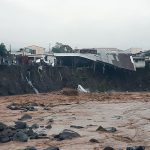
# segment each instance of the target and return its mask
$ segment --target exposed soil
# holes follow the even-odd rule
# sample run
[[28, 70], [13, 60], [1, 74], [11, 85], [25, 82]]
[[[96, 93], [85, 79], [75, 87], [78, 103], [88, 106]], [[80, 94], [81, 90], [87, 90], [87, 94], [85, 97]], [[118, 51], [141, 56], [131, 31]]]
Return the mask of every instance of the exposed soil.
[[[116, 149], [120, 148], [124, 149], [128, 146], [145, 146], [146, 150], [150, 150], [150, 93], [143, 92], [139, 93], [115, 93], [117, 92], [109, 93], [93, 93], [81, 94], [74, 96], [70, 96], [64, 95], [60, 92], [55, 92], [51, 93], [43, 94], [34, 95], [34, 94], [18, 96], [12, 96], [0, 97], [0, 121], [8, 125], [11, 125], [25, 114], [28, 114], [32, 116], [32, 119], [26, 121], [28, 125], [33, 125], [31, 124], [36, 123], [42, 126], [46, 126], [50, 121], [52, 128], [46, 129], [49, 139], [38, 139], [30, 140], [27, 142], [16, 142], [12, 141], [8, 143], [0, 144], [0, 150], [18, 150], [23, 149], [27, 146], [34, 146], [38, 149], [41, 150], [50, 146], [58, 146], [62, 150], [74, 150], [78, 149], [83, 150], [100, 150], [107, 146], [111, 146]], [[69, 129], [75, 131], [81, 135], [81, 137], [69, 140], [60, 141], [52, 140], [52, 135], [57, 134], [63, 131], [65, 129]], [[30, 111], [26, 112], [19, 110], [11, 110], [6, 107], [12, 103], [24, 104], [24, 103], [34, 102], [38, 104], [37, 111]], [[111, 132], [95, 131], [100, 126], [105, 128], [110, 127], [115, 127], [118, 131], [110, 133]], [[100, 143], [92, 143], [88, 140], [95, 138]], [[71, 128], [70, 125], [83, 127], [85, 128]]]
[[[143, 69], [139, 69], [135, 72], [122, 69], [115, 68], [111, 66], [105, 66], [105, 71], [102, 69], [104, 68], [103, 64], [99, 64], [96, 68], [95, 73], [93, 69], [87, 68], [79, 68], [59, 67], [43, 66], [41, 71], [38, 65], [29, 66], [31, 65], [23, 66], [4, 66], [0, 65], [0, 96], [13, 95], [27, 94], [31, 93], [35, 93], [34, 87], [39, 93], [57, 91], [62, 89], [66, 87], [68, 88], [72, 88], [76, 89], [78, 85], [82, 85], [84, 88], [88, 89], [92, 92], [102, 91], [119, 91], [117, 92], [124, 91], [131, 91], [129, 92], [137, 91], [141, 92], [142, 91], [150, 91], [150, 67], [148, 66]], [[28, 81], [28, 80], [30, 80], [30, 85]], [[32, 82], [32, 87], [31, 85]]]

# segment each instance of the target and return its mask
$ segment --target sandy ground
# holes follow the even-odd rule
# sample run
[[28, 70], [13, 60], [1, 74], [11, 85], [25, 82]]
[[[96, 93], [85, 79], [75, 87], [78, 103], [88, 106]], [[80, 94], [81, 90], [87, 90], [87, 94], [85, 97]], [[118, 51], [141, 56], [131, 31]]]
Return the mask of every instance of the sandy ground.
[[[54, 93], [43, 94], [33, 95], [12, 96], [8, 97], [0, 97], [0, 121], [1, 121], [9, 125], [15, 124], [13, 123], [25, 113], [32, 115], [32, 119], [27, 121], [28, 126], [34, 123], [38, 123], [40, 125], [46, 125], [49, 119], [53, 119], [54, 121], [52, 124], [52, 129], [46, 130], [46, 132], [50, 138], [53, 134], [57, 134], [66, 129], [70, 129], [79, 133], [82, 137], [69, 140], [59, 141], [48, 139], [31, 140], [25, 143], [17, 142], [12, 142], [0, 144], [0, 150], [16, 150], [23, 149], [27, 146], [34, 146], [38, 149], [41, 150], [50, 146], [58, 146], [62, 150], [100, 150], [107, 146], [111, 146], [117, 149], [121, 148], [125, 150], [126, 146], [136, 146], [141, 145], [146, 147], [146, 150], [150, 150], [150, 93], [103, 93], [81, 94], [77, 96], [67, 96], [63, 95], [59, 92]], [[44, 110], [43, 107], [38, 107], [38, 111], [28, 112], [23, 112], [19, 110], [10, 110], [6, 108], [8, 104], [13, 102], [20, 103], [35, 102], [39, 104], [43, 104], [48, 106], [49, 110]], [[111, 133], [102, 132], [95, 131], [100, 125], [104, 127], [113, 127], [117, 128], [117, 132]], [[70, 128], [70, 125], [74, 125], [83, 126], [84, 128], [80, 129]], [[91, 143], [88, 141], [92, 138], [98, 139], [100, 143]]]

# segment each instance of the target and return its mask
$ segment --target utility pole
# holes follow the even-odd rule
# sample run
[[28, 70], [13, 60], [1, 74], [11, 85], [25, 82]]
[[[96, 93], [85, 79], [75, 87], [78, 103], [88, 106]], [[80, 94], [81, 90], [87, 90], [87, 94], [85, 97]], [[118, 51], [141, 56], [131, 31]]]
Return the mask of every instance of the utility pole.
[[49, 54], [51, 51], [51, 43], [49, 43]]
[[11, 43], [9, 47], [10, 55], [11, 53]]

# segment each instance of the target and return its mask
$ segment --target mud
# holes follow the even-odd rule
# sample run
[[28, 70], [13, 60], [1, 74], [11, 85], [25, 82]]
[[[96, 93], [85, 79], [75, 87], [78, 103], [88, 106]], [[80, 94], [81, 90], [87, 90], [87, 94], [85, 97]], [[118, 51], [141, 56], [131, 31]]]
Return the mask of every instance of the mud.
[[[28, 111], [27, 113], [32, 116], [32, 119], [25, 121], [30, 126], [36, 123], [42, 128], [51, 123], [52, 128], [44, 130], [48, 135], [49, 139], [41, 139], [29, 140], [25, 143], [12, 141], [8, 143], [0, 144], [0, 149], [5, 150], [9, 150], [13, 149], [18, 150], [24, 149], [28, 146], [33, 146], [40, 150], [44, 149], [50, 146], [55, 146], [60, 148], [60, 150], [74, 150], [78, 149], [85, 150], [102, 150], [104, 147], [109, 146], [117, 149], [121, 148], [125, 150], [127, 146], [145, 146], [146, 150], [150, 150], [150, 93], [144, 92], [138, 93], [118, 93], [114, 92], [108, 93], [95, 93], [81, 94], [74, 96], [68, 96], [64, 95], [60, 92], [55, 92], [51, 93], [34, 95], [10, 96], [0, 97], [0, 121], [8, 125], [12, 125], [17, 120], [27, 112], [20, 110], [11, 110], [6, 107], [12, 103], [26, 104], [24, 103], [31, 103], [33, 102], [38, 104], [37, 111]], [[80, 134], [80, 137], [74, 139], [59, 141], [53, 139], [53, 135], [56, 135], [62, 132], [65, 129], [72, 130]], [[113, 132], [95, 131], [100, 126], [106, 128], [113, 127], [117, 129], [117, 131]], [[81, 126], [84, 128], [71, 128], [72, 124], [74, 126]], [[90, 139], [94, 139], [99, 142], [90, 142]], [[43, 106], [50, 108], [45, 110]], [[41, 128], [36, 129], [41, 131]]]

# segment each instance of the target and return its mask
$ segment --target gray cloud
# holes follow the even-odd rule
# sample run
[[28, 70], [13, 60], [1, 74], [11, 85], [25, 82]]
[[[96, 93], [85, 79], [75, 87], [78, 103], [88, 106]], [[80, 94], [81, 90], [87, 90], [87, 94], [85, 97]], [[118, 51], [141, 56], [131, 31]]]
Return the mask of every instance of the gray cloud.
[[18, 48], [33, 44], [36, 44], [47, 48], [49, 43], [53, 44], [58, 41], [71, 45], [73, 47], [77, 46], [81, 48], [84, 47], [117, 47], [121, 49], [126, 49], [130, 47], [141, 47], [145, 49], [150, 49], [150, 43], [149, 41], [150, 37], [150, 32], [149, 28], [150, 24], [150, 10], [149, 8], [150, 4], [150, 0], [103, 0], [0, 0], [0, 17], [1, 21], [0, 26], [0, 42], [5, 42], [8, 46], [11, 42], [13, 48]]

